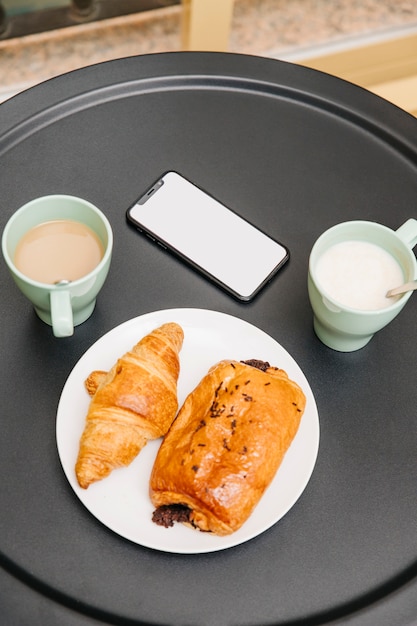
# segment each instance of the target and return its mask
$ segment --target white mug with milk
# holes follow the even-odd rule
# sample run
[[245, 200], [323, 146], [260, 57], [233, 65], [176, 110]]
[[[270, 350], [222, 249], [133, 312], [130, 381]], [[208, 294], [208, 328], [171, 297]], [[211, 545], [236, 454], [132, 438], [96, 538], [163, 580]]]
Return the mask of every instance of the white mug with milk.
[[396, 231], [374, 222], [362, 221], [343, 222], [324, 232], [315, 243], [310, 255], [308, 281], [309, 296], [314, 315], [314, 328], [317, 335], [324, 344], [338, 351], [347, 352], [356, 350], [365, 346], [376, 332], [388, 324], [402, 309], [411, 296], [410, 292], [391, 298], [386, 297], [387, 291], [417, 277], [417, 261], [412, 249], [417, 244], [417, 220], [411, 218]]

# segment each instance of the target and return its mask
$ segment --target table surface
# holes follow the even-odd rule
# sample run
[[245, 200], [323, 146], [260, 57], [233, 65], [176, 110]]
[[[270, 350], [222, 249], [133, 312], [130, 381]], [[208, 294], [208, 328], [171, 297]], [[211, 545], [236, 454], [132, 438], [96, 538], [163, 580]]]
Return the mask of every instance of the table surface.
[[[348, 219], [375, 220], [395, 229], [410, 217], [417, 217], [417, 126], [414, 118], [368, 92], [330, 76], [289, 64], [255, 57], [204, 53], [174, 53], [123, 59], [73, 72], [38, 86], [0, 105], [0, 228], [20, 205], [41, 194], [68, 193], [86, 198], [104, 210], [114, 229], [115, 245], [111, 270], [92, 317], [68, 339], [55, 339], [14, 286], [3, 262], [0, 267], [1, 429], [0, 603], [5, 623], [92, 624], [96, 623], [222, 626], [344, 623], [358, 625], [409, 625], [417, 622], [417, 469], [416, 302], [414, 297], [391, 325], [376, 335], [366, 348], [347, 355], [327, 349], [314, 335], [306, 285], [308, 256], [315, 239], [329, 226]], [[268, 333], [292, 355], [306, 375], [315, 396], [320, 418], [320, 448], [314, 472], [304, 493], [287, 515], [265, 533], [230, 550], [198, 555], [167, 554], [129, 542], [100, 524], [76, 498], [60, 466], [55, 437], [56, 408], [64, 383], [79, 358], [104, 333], [127, 320], [151, 311], [185, 307], [216, 310], [244, 319]], [[168, 169], [178, 170], [289, 247], [292, 256], [285, 268], [250, 305], [238, 302], [140, 235], [126, 224], [125, 211], [149, 182]]]

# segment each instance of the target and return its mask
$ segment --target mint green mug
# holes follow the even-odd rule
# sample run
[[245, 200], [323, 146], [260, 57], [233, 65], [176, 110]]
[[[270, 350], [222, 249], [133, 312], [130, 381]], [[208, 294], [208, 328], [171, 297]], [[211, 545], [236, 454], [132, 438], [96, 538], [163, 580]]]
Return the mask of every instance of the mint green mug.
[[[87, 320], [93, 312], [97, 296], [107, 277], [110, 266], [113, 246], [113, 234], [109, 221], [101, 211], [87, 200], [67, 195], [49, 195], [37, 198], [24, 205], [11, 216], [4, 229], [2, 239], [2, 251], [5, 261], [16, 284], [21, 291], [32, 303], [39, 318], [51, 326], [56, 337], [72, 336], [75, 327]], [[68, 220], [81, 223], [91, 229], [101, 243], [102, 249], [102, 258], [93, 269], [81, 277], [66, 283], [52, 284], [31, 278], [18, 269], [15, 264], [16, 249], [23, 236], [34, 227], [59, 220]]]
[[[410, 219], [395, 231], [376, 222], [364, 221], [350, 221], [333, 226], [319, 237], [312, 248], [309, 260], [308, 281], [308, 291], [311, 305], [313, 310], [314, 330], [319, 339], [327, 346], [340, 352], [351, 352], [366, 346], [375, 333], [391, 322], [401, 311], [412, 295], [411, 291], [403, 294], [395, 299], [386, 299], [385, 295], [388, 290], [415, 279], [417, 275], [417, 264], [413, 249], [417, 242], [417, 219]], [[330, 250], [341, 250], [340, 244], [352, 243], [356, 245], [371, 244], [383, 254], [387, 254], [398, 268], [399, 272], [398, 284], [393, 284], [382, 291], [383, 304], [375, 308], [365, 309], [355, 305], [349, 305], [349, 300], [343, 301], [337, 288], [349, 274], [347, 261], [344, 271], [337, 274], [336, 268], [342, 267], [346, 259], [332, 257], [333, 266], [328, 268], [328, 275], [332, 275], [334, 290], [329, 289], [329, 283], [323, 280], [323, 273], [319, 272], [321, 259]], [[384, 272], [375, 271], [375, 281], [382, 272], [382, 280], [388, 273], [384, 265]]]

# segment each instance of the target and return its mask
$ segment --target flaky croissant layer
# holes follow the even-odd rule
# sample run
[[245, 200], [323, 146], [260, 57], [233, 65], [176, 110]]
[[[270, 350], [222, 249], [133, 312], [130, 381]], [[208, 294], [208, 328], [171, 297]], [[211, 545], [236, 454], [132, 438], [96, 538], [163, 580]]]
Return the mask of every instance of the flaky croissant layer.
[[179, 356], [184, 336], [182, 328], [177, 323], [166, 323], [145, 336], [129, 351], [121, 357], [108, 373], [102, 372], [92, 372], [86, 382], [86, 388], [92, 397], [80, 443], [75, 469], [78, 482], [82, 488], [86, 488], [91, 484], [108, 476], [113, 469], [129, 465], [148, 441], [165, 435], [175, 417], [178, 408], [177, 391], [177, 383], [180, 369]]
[[235, 361], [222, 361], [212, 368], [186, 400], [163, 442], [157, 455], [150, 480], [150, 493], [153, 504], [157, 507], [153, 520], [168, 527], [174, 519], [185, 520], [201, 530], [226, 535], [238, 530], [248, 518], [276, 473], [298, 429], [306, 401], [304, 393], [296, 383], [290, 380], [285, 371], [267, 365], [259, 370], [259, 361], [255, 366]]

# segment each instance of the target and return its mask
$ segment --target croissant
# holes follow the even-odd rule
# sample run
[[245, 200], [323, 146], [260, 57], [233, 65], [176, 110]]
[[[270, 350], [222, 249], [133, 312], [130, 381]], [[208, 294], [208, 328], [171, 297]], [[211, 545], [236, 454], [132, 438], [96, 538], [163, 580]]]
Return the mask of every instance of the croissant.
[[101, 371], [93, 372], [86, 381], [87, 391], [92, 395], [84, 429], [80, 440], [79, 451], [75, 469], [77, 479], [80, 486], [86, 489], [91, 484], [106, 477], [116, 468], [129, 465], [149, 440], [161, 437], [166, 433], [175, 417], [178, 408], [177, 391], [177, 382], [180, 368], [179, 355], [183, 340], [183, 330], [177, 323], [167, 323], [154, 330], [138, 342], [133, 348], [120, 358], [108, 373]]
[[288, 378], [287, 373], [262, 361], [252, 360], [245, 362], [225, 360], [212, 367], [193, 392], [189, 394], [159, 449], [152, 471], [150, 482], [150, 496], [155, 508], [152, 521], [165, 527], [172, 526], [174, 521], [183, 522], [203, 531], [210, 531], [218, 535], [227, 535], [239, 529], [248, 518], [276, 473], [298, 429], [306, 403], [305, 395], [299, 386]]

